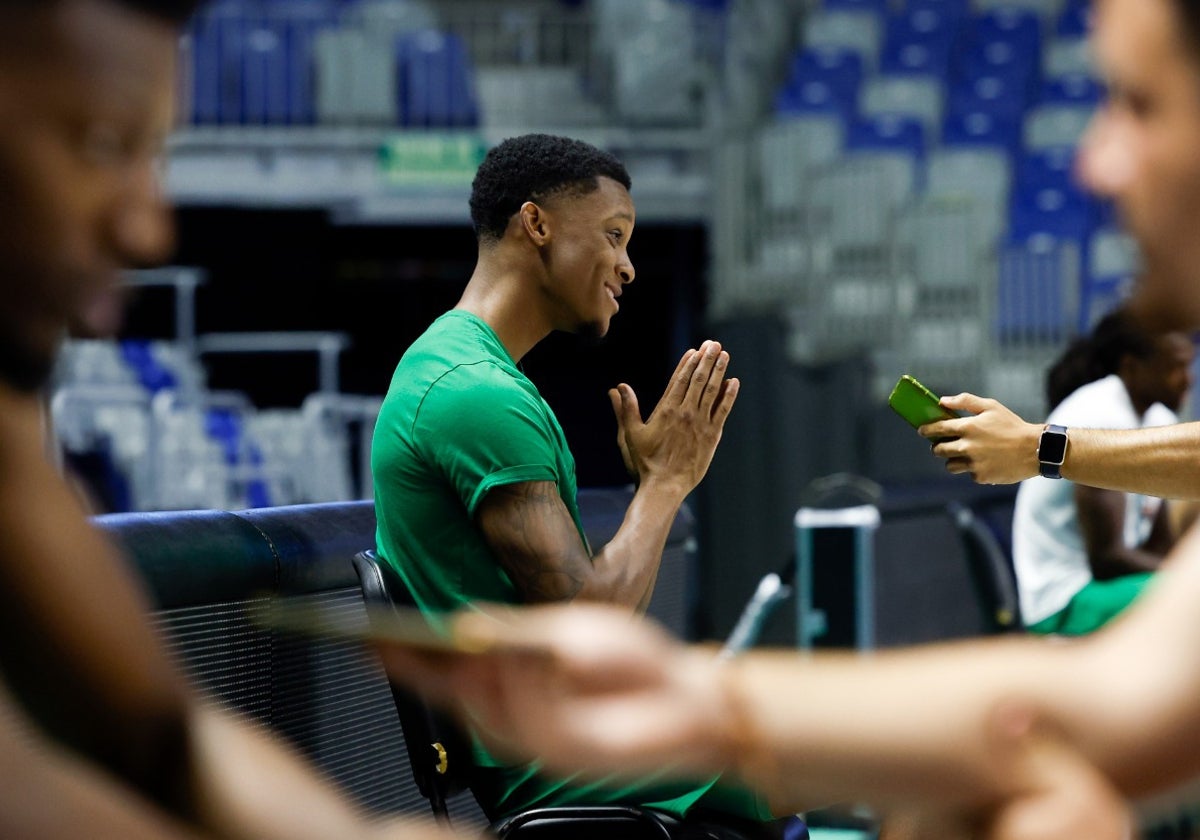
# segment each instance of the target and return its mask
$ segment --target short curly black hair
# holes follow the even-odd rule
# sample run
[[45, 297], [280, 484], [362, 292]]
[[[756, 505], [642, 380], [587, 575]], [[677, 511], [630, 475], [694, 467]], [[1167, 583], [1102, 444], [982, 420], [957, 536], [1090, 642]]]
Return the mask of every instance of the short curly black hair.
[[526, 201], [537, 201], [564, 191], [586, 194], [598, 189], [598, 176], [608, 177], [629, 189], [631, 180], [625, 166], [612, 154], [578, 140], [545, 134], [528, 134], [504, 140], [487, 153], [474, 178], [470, 203], [471, 216], [477, 237], [482, 243], [502, 239], [510, 219]]

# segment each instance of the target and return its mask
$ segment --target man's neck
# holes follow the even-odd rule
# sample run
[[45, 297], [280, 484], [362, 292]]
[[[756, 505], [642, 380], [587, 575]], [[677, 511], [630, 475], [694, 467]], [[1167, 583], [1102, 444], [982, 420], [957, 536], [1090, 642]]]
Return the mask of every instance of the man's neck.
[[530, 280], [519, 267], [481, 258], [463, 294], [455, 308], [473, 313], [491, 327], [513, 360], [518, 362], [539, 342], [551, 332], [552, 326], [544, 315], [530, 284]]

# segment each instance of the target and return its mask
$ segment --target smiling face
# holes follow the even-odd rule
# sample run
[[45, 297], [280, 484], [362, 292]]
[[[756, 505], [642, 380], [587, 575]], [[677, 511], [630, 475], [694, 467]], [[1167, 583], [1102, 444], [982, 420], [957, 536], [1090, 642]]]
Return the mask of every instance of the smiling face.
[[1200, 325], [1200, 236], [1195, 232], [1200, 213], [1200, 58], [1188, 39], [1177, 0], [1098, 0], [1094, 5], [1093, 47], [1101, 69], [1109, 82], [1110, 96], [1093, 121], [1085, 137], [1079, 160], [1080, 175], [1092, 191], [1115, 200], [1127, 227], [1138, 241], [1147, 264], [1131, 309], [1141, 318], [1158, 328], [1193, 328]]
[[619, 309], [618, 299], [624, 285], [633, 281], [635, 272], [627, 250], [635, 222], [634, 204], [626, 188], [612, 179], [602, 176], [597, 179], [598, 188], [589, 192], [565, 191], [545, 201], [542, 208], [550, 235], [541, 248], [545, 277], [541, 290], [555, 329], [600, 337], [607, 333], [612, 318]]
[[121, 268], [164, 260], [173, 244], [173, 227], [158, 184], [158, 157], [171, 121], [177, 33], [173, 26], [102, 0], [66, 0], [45, 9], [0, 11], [0, 25], [6, 29], [0, 48], [0, 292], [5, 302], [0, 309], [0, 379], [23, 390], [37, 387], [46, 376], [66, 327], [75, 324], [92, 333], [112, 332], [117, 326], [116, 286]]

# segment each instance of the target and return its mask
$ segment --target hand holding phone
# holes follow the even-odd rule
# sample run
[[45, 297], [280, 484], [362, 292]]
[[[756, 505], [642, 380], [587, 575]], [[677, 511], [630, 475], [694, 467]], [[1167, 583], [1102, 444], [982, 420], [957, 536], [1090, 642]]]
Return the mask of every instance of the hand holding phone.
[[[953, 419], [956, 415], [941, 406], [939, 398], [912, 376], [905, 374], [900, 378], [888, 399], [889, 406], [915, 429], [932, 422], [940, 420]], [[935, 439], [934, 443], [941, 442]]]

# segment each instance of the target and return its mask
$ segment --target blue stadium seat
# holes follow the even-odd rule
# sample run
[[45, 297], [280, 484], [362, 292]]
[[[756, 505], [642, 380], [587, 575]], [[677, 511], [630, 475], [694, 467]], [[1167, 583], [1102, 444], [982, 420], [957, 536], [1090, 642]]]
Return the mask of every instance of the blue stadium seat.
[[1038, 152], [1027, 152], [1021, 155], [1016, 162], [1016, 180], [1019, 190], [1028, 191], [1045, 187], [1052, 187], [1065, 190], [1081, 191], [1074, 174], [1076, 151], [1075, 147], [1057, 147]]
[[1013, 197], [1010, 212], [1010, 239], [1015, 242], [1026, 241], [1035, 237], [1050, 235], [1058, 239], [1076, 241], [1082, 252], [1097, 222], [1095, 206], [1088, 196], [1079, 191], [1050, 186], [1033, 189], [1023, 189], [1019, 183]]
[[885, 114], [873, 117], [856, 119], [850, 124], [845, 143], [847, 150], [897, 151], [909, 154], [919, 161], [924, 158], [925, 146], [924, 126], [919, 118], [903, 115]]
[[474, 90], [473, 73], [465, 45], [458, 36], [433, 29], [401, 34], [396, 42], [398, 111], [401, 124], [412, 127], [470, 127], [478, 124], [478, 108]]
[[835, 88], [822, 81], [810, 81], [785, 87], [778, 91], [775, 100], [775, 110], [777, 114], [784, 115], [820, 114], [836, 116], [840, 119], [845, 119], [853, 110], [853, 100], [844, 98]]
[[854, 112], [863, 71], [863, 57], [854, 50], [835, 48], [810, 48], [796, 53], [792, 60], [788, 79], [776, 98], [776, 110], [780, 113], [836, 112], [846, 116]]
[[267, 13], [282, 23], [285, 42], [287, 73], [287, 110], [286, 123], [294, 125], [307, 125], [316, 122], [314, 78], [315, 68], [314, 43], [319, 32], [337, 25], [342, 5], [338, 0], [273, 0], [266, 7]]
[[839, 97], [854, 101], [864, 74], [863, 58], [857, 51], [847, 48], [833, 48], [821, 47], [801, 50], [794, 54], [790, 63], [787, 85], [817, 81], [831, 86]]
[[999, 42], [1009, 43], [1026, 55], [1039, 55], [1041, 47], [1041, 22], [1036, 13], [1031, 10], [1014, 6], [995, 8], [978, 16], [973, 23], [973, 41], [977, 44], [987, 44]]
[[134, 370], [141, 385], [152, 394], [164, 389], [177, 387], [178, 383], [175, 375], [155, 359], [148, 340], [140, 339], [127, 339], [120, 342], [121, 355], [128, 366]]
[[1043, 81], [1038, 100], [1041, 105], [1077, 105], [1098, 106], [1105, 98], [1105, 88], [1096, 78], [1085, 74], [1073, 74]]
[[951, 84], [949, 92], [949, 113], [987, 112], [1017, 124], [1028, 103], [1027, 92], [1025, 86], [1004, 75], [981, 75], [971, 78], [961, 79]]
[[289, 44], [291, 33], [284, 19], [257, 15], [245, 19], [242, 41], [242, 105], [241, 122], [252, 125], [280, 125], [289, 122], [289, 97], [290, 89]]
[[824, 0], [823, 7], [828, 10], [849, 11], [866, 11], [884, 14], [888, 11], [889, 0]]
[[937, 8], [926, 7], [910, 10], [891, 16], [887, 19], [885, 39], [881, 59], [881, 71], [890, 73], [927, 74], [944, 77], [960, 31], [962, 19]]
[[910, 13], [925, 10], [934, 10], [950, 20], [960, 23], [970, 17], [971, 13], [970, 0], [908, 0], [906, 8]]
[[962, 48], [956, 53], [955, 70], [959, 78], [970, 79], [988, 76], [1003, 77], [1015, 86], [1030, 90], [1039, 73], [1039, 61], [1036, 53], [1032, 53], [1018, 43], [999, 40], [982, 42], [965, 38]]
[[974, 110], [970, 111], [952, 111], [948, 114], [943, 127], [942, 144], [949, 147], [976, 147], [999, 148], [1011, 155], [1020, 144], [1020, 124], [1014, 120], [1004, 118], [987, 110]]
[[1060, 241], [1046, 235], [1034, 241], [1014, 243], [1003, 247], [998, 255], [997, 301], [995, 326], [997, 338], [1006, 343], [1058, 343], [1075, 332], [1079, 322], [1080, 285], [1076, 243]]
[[1088, 20], [1090, 13], [1090, 4], [1085, 2], [1070, 2], [1061, 12], [1055, 24], [1055, 32], [1058, 37], [1077, 38], [1087, 37], [1089, 29]]
[[950, 64], [951, 50], [949, 43], [938, 41], [888, 39], [884, 46], [880, 61], [880, 70], [884, 73], [933, 75], [944, 78], [948, 73]]

